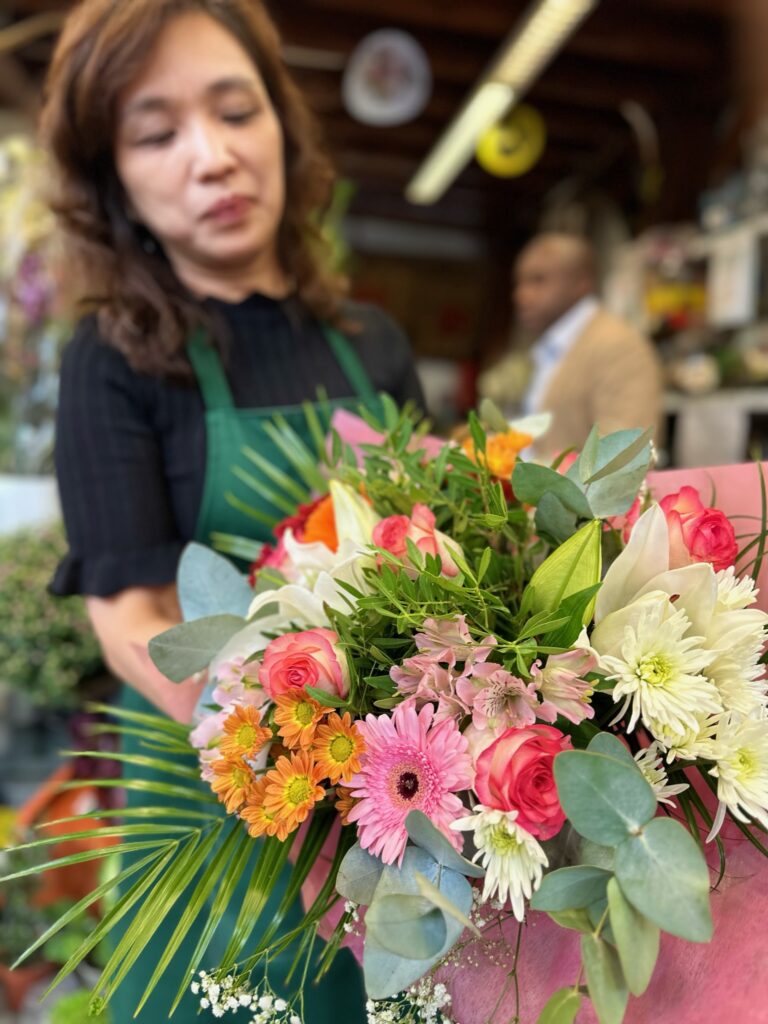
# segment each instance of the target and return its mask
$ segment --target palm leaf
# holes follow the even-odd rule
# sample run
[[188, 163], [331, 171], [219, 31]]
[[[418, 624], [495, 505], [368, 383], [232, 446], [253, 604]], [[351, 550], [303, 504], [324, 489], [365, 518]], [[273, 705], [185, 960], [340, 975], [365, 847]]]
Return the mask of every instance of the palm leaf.
[[302, 487], [291, 477], [265, 458], [258, 452], [248, 446], [243, 449], [243, 454], [277, 486], [285, 493], [290, 495], [296, 502], [303, 503], [308, 501], [311, 496], [310, 490]]
[[317, 459], [312, 451], [282, 416], [276, 416], [273, 423], [264, 423], [264, 430], [308, 488], [319, 493], [325, 493], [328, 487], [327, 481], [318, 468]]
[[[82, 757], [99, 760], [108, 760], [132, 765], [190, 780], [196, 783], [200, 783], [200, 771], [198, 767], [190, 765], [181, 765], [175, 760], [168, 760], [153, 758], [138, 754], [124, 754], [116, 752], [105, 753], [98, 751], [63, 751], [64, 756], [77, 757]], [[191, 755], [191, 750], [187, 744], [186, 752]]]
[[232, 937], [225, 951], [221, 967], [226, 971], [231, 969], [251, 934], [255, 924], [260, 916], [283, 869], [292, 845], [293, 836], [289, 836], [285, 842], [281, 842], [274, 837], [269, 837], [264, 840], [260, 855], [256, 864], [245, 896], [232, 931]]
[[272, 489], [262, 478], [257, 477], [238, 466], [233, 466], [232, 470], [233, 474], [261, 497], [270, 502], [286, 515], [292, 515], [296, 508], [296, 502], [290, 498], [286, 498], [277, 491]]
[[279, 520], [276, 516], [266, 514], [259, 510], [254, 508], [243, 501], [231, 492], [226, 492], [225, 497], [226, 501], [233, 507], [255, 521], [266, 526], [271, 530], [278, 524]]
[[[231, 884], [234, 877], [235, 885], [244, 867], [244, 861], [239, 856], [242, 847], [250, 848], [252, 841], [241, 824], [235, 821], [221, 847], [211, 859], [194, 891], [188, 898], [186, 907], [178, 922], [162, 956], [144, 991], [136, 1011], [137, 1015], [141, 1010], [187, 935], [190, 929], [217, 886], [225, 879]], [[222, 916], [221, 910], [215, 916], [211, 907], [205, 932], [208, 940], [201, 949], [199, 942], [194, 954], [201, 959], [216, 927]], [[184, 983], [174, 1007], [189, 984], [189, 979], [194, 975], [197, 965], [193, 964], [185, 970], [183, 977]], [[238, 873], [236, 869], [238, 860], [242, 865]]]
[[203, 802], [218, 805], [219, 801], [215, 795], [198, 788], [194, 789], [164, 782], [142, 779], [124, 779], [109, 779], [81, 780], [62, 784], [61, 790], [79, 789], [85, 786], [89, 787], [110, 789], [117, 788], [143, 793], [150, 793], [163, 796], [175, 800], [184, 800], [194, 803]]
[[230, 534], [218, 532], [212, 532], [211, 541], [215, 549], [220, 552], [240, 559], [249, 563], [257, 560], [263, 548], [263, 542], [256, 541]]
[[92, 905], [97, 902], [130, 877], [145, 867], [149, 866], [162, 856], [163, 850], [152, 853], [108, 879], [72, 906], [55, 922], [24, 952], [23, 956], [17, 963], [28, 957], [42, 946], [52, 937], [79, 917]]
[[126, 976], [153, 936], [205, 863], [219, 837], [226, 819], [220, 819], [205, 836], [198, 830], [196, 835], [192, 835], [181, 853], [172, 860], [167, 871], [158, 879], [149, 892], [141, 908], [118, 943], [103, 970], [99, 984], [99, 993], [106, 1002]]
[[152, 730], [169, 734], [181, 739], [187, 739], [191, 730], [191, 726], [182, 724], [164, 716], [157, 714], [133, 711], [116, 705], [108, 705], [96, 702], [89, 702], [86, 706], [87, 710], [103, 713], [115, 718], [121, 719], [141, 725], [147, 726]]
[[[169, 839], [165, 843], [159, 840], [154, 842], [132, 842], [84, 851], [51, 860], [43, 864], [30, 867], [0, 877], [0, 884], [42, 873], [46, 871], [105, 858], [114, 854], [138, 851], [157, 848], [178, 841]], [[31, 849], [35, 847], [35, 843], [13, 849]], [[64, 841], [66, 837], [57, 837], [57, 842]], [[78, 833], [75, 837], [80, 837], [83, 833]]]
[[215, 930], [231, 903], [237, 886], [248, 863], [252, 849], [251, 845], [253, 841], [243, 827], [233, 829], [240, 835], [240, 844], [233, 858], [232, 866], [224, 872], [206, 922], [202, 929], [196, 946], [169, 1013], [174, 1012], [187, 989], [190, 980], [196, 973]]
[[[73, 972], [92, 949], [96, 947], [115, 925], [142, 897], [146, 891], [150, 889], [167, 864], [171, 862], [179, 845], [179, 840], [173, 840], [168, 843], [166, 848], [149, 872], [141, 877], [107, 912], [91, 934], [86, 938], [70, 957], [50, 983], [44, 994], [46, 998], [63, 979]], [[140, 848], [140, 844], [130, 844], [129, 849], [134, 852]], [[117, 849], [113, 847], [109, 852], [114, 853]]]

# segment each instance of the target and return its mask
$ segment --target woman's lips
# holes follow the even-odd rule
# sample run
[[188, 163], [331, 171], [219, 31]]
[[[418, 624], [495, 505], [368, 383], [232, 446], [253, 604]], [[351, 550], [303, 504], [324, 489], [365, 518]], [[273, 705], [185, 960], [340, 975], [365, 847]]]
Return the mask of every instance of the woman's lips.
[[211, 220], [221, 224], [231, 224], [240, 222], [247, 216], [253, 205], [253, 201], [246, 196], [232, 196], [220, 201], [208, 210], [204, 219]]

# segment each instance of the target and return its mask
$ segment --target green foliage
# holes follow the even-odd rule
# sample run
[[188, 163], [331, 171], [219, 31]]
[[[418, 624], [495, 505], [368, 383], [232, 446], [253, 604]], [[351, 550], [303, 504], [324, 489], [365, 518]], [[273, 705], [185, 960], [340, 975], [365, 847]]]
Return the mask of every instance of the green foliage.
[[582, 1004], [582, 995], [577, 989], [569, 988], [559, 990], [549, 999], [538, 1019], [537, 1024], [573, 1024]]
[[28, 531], [0, 539], [0, 680], [23, 693], [33, 702], [47, 707], [66, 706], [74, 702], [76, 685], [81, 681], [104, 670], [101, 655], [87, 616], [83, 599], [78, 597], [54, 598], [46, 589], [60, 560], [67, 553], [62, 527], [54, 526], [39, 533]]

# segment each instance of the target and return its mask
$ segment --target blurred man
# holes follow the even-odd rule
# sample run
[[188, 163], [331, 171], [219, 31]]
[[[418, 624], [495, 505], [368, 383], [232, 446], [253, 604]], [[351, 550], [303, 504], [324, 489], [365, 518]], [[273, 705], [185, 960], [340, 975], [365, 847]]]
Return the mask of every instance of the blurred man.
[[[650, 342], [629, 325], [602, 308], [597, 298], [594, 252], [588, 242], [577, 237], [552, 233], [536, 236], [520, 254], [513, 273], [513, 297], [519, 325], [537, 338], [530, 352], [529, 378], [523, 401], [523, 411], [552, 413], [552, 427], [535, 445], [537, 456], [548, 457], [569, 447], [582, 447], [594, 422], [602, 435], [624, 428], [653, 426], [658, 432], [661, 409], [661, 375], [657, 356]], [[480, 389], [498, 401], [491, 381], [500, 382], [504, 375], [490, 371], [481, 378]]]

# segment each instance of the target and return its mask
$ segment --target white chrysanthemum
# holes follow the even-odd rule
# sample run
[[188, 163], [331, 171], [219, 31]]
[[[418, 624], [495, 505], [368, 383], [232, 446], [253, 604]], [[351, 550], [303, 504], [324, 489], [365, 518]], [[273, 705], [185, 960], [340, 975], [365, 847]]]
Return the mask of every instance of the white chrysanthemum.
[[731, 566], [716, 573], [717, 583], [717, 600], [718, 610], [731, 610], [744, 609], [752, 605], [756, 602], [759, 593], [751, 577], [746, 575], [740, 578], [736, 576], [734, 567]]
[[475, 813], [452, 822], [451, 828], [458, 831], [471, 831], [477, 851], [473, 859], [480, 860], [486, 872], [483, 894], [483, 902], [495, 896], [503, 902], [510, 901], [516, 918], [521, 922], [525, 914], [525, 900], [529, 900], [541, 883], [544, 868], [548, 865], [547, 857], [537, 840], [516, 823], [517, 811], [505, 811], [489, 809], [479, 803], [475, 808]]
[[707, 675], [716, 685], [726, 711], [735, 711], [747, 717], [758, 715], [767, 702], [766, 692], [765, 667], [760, 661], [765, 644], [768, 615], [758, 609], [742, 608], [737, 610], [721, 611], [713, 616], [705, 637], [705, 645], [714, 652], [714, 657], [707, 669]]
[[627, 730], [632, 731], [638, 720], [653, 720], [673, 734], [681, 734], [687, 729], [697, 729], [696, 714], [721, 712], [722, 706], [716, 687], [702, 672], [713, 658], [713, 654], [701, 647], [702, 637], [685, 635], [691, 624], [683, 611], [677, 611], [665, 595], [657, 599], [643, 601], [636, 614], [625, 626], [617, 655], [600, 654], [602, 664], [615, 682], [613, 697], [615, 702], [624, 701], [619, 718], [631, 707], [631, 715]]
[[697, 724], [695, 728], [687, 728], [681, 733], [673, 733], [664, 725], [651, 718], [644, 720], [645, 726], [666, 753], [665, 759], [668, 764], [677, 759], [690, 760], [700, 758], [714, 760], [714, 739], [720, 717], [719, 715], [696, 715]]
[[658, 802], [674, 806], [674, 801], [670, 798], [690, 788], [686, 783], [668, 785], [668, 777], [664, 766], [660, 743], [654, 742], [648, 747], [636, 753], [634, 758], [646, 780], [651, 786]]
[[722, 824], [726, 807], [737, 820], [747, 823], [751, 818], [768, 828], [768, 721], [763, 718], [749, 719], [735, 715], [722, 717], [717, 733], [715, 747], [716, 764], [709, 773], [718, 779], [717, 792], [720, 806], [709, 838], [713, 838]]

